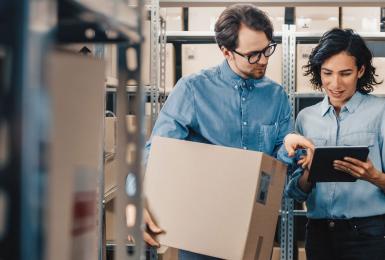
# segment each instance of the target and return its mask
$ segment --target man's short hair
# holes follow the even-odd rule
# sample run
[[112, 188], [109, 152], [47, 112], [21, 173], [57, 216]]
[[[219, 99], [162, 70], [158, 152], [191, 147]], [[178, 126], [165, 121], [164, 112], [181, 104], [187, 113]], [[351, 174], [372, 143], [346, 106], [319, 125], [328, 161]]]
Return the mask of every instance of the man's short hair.
[[225, 47], [229, 50], [235, 50], [238, 46], [238, 35], [241, 24], [243, 24], [249, 28], [258, 31], [264, 32], [269, 40], [272, 40], [273, 34], [273, 26], [269, 18], [263, 11], [259, 9], [255, 6], [251, 4], [235, 4], [225, 9], [219, 17], [215, 25], [215, 33], [216, 41], [220, 48]]
[[363, 66], [365, 66], [365, 71], [362, 77], [357, 82], [357, 91], [367, 94], [373, 91], [373, 86], [382, 83], [376, 81], [375, 76], [375, 69], [372, 65], [372, 54], [362, 37], [350, 29], [343, 29], [335, 28], [323, 34], [318, 44], [311, 52], [307, 65], [303, 66], [305, 70], [304, 76], [311, 76], [310, 80], [313, 86], [317, 90], [322, 90], [321, 69], [322, 64], [329, 58], [344, 51], [355, 58], [357, 68], [359, 69]]

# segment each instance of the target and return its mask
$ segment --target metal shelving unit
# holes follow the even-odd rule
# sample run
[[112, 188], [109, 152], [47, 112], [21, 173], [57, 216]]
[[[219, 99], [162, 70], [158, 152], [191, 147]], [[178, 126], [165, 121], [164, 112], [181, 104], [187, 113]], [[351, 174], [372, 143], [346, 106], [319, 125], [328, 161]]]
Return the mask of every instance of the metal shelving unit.
[[[311, 6], [337, 6], [335, 7], [344, 6], [385, 6], [384, 2], [381, 0], [371, 0], [365, 1], [357, 0], [343, 0], [339, 1], [331, 0], [262, 0], [258, 1], [250, 0], [243, 0], [242, 3], [258, 3], [259, 6], [283, 6], [288, 7]], [[229, 5], [239, 3], [239, 1], [231, 0], [212, 0], [208, 1], [204, 0], [185, 0], [181, 1], [177, 0], [160, 0], [160, 7], [220, 7]]]
[[[126, 92], [126, 83], [128, 79], [135, 80], [140, 87], [140, 61], [142, 37], [141, 31], [143, 3], [139, 0], [135, 1], [117, 0], [112, 2], [104, 0], [7, 0], [0, 3], [0, 34], [8, 37], [1, 37], [0, 44], [0, 186], [0, 259], [18, 259], [38, 260], [45, 259], [45, 202], [47, 179], [50, 175], [47, 155], [49, 150], [48, 135], [51, 124], [46, 112], [51, 110], [49, 92], [46, 87], [44, 62], [49, 49], [59, 45], [78, 42], [119, 44], [119, 82], [117, 90], [118, 116], [120, 144], [117, 149], [120, 163], [120, 184], [117, 199], [117, 215], [124, 216], [116, 223], [119, 236], [117, 246], [117, 259], [142, 259], [144, 244], [142, 240], [142, 195], [141, 191], [142, 170], [140, 162], [142, 149], [144, 143], [142, 133], [144, 103], [137, 102], [138, 129], [136, 134], [131, 134], [127, 131], [125, 122]], [[126, 165], [125, 147], [129, 142], [137, 146], [137, 162], [133, 165]], [[124, 215], [126, 204], [136, 209], [135, 217], [136, 221], [127, 229]], [[125, 248], [128, 233], [136, 238], [135, 251], [127, 255]], [[126, 194], [125, 184], [126, 172], [130, 172], [135, 192]], [[137, 68], [128, 67], [126, 54], [129, 49], [137, 55], [128, 57], [136, 60]], [[101, 240], [99, 244], [100, 250], [99, 259], [103, 258], [104, 245]], [[103, 177], [101, 173], [99, 190], [103, 190]], [[136, 96], [141, 100], [142, 92], [138, 87]], [[101, 192], [99, 208], [102, 208], [102, 192]], [[98, 222], [102, 224], [101, 215]]]
[[[299, 99], [303, 98], [308, 99], [321, 99], [325, 95], [322, 93], [315, 92], [309, 93], [299, 93], [295, 92], [296, 68], [296, 43], [317, 43], [323, 33], [308, 33], [295, 31], [295, 25], [284, 25], [283, 31], [274, 34], [274, 40], [282, 44], [283, 84], [288, 94], [293, 110], [293, 121], [299, 106]], [[306, 210], [294, 210], [294, 203], [292, 199], [284, 198], [282, 204], [282, 208], [280, 212], [281, 218], [280, 232], [281, 250], [281, 260], [292, 260], [294, 254], [293, 250], [294, 242], [294, 216], [306, 216]], [[321, 0], [287, 0], [283, 1], [277, 0], [265, 0], [257, 2], [258, 6], [278, 6], [291, 7], [308, 6], [339, 7], [343, 6], [356, 7], [364, 6], [367, 7], [385, 7], [385, 2], [382, 0], [372, 0], [364, 2], [360, 0], [343, 0], [339, 1]], [[168, 43], [173, 43], [176, 48], [176, 55], [181, 55], [181, 51], [180, 44], [187, 44], [215, 43], [215, 36], [213, 31], [167, 31], [165, 32]], [[210, 1], [202, 0], [186, 0], [182, 1], [176, 0], [158, 0], [151, 3], [160, 5], [154, 8], [177, 7], [221, 7], [233, 4], [240, 3], [237, 1], [226, 1], [214, 0]], [[385, 41], [385, 33], [359, 33], [371, 44], [380, 44]], [[256, 3], [254, 0], [241, 1], [244, 3]], [[153, 89], [154, 92], [159, 91], [159, 89]], [[378, 96], [385, 96], [381, 94]]]

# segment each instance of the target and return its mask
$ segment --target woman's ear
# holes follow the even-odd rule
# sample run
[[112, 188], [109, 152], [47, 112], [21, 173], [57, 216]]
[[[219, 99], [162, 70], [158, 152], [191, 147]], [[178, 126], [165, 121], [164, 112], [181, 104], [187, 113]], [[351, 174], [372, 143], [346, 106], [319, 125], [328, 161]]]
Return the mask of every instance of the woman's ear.
[[358, 72], [358, 77], [359, 79], [364, 75], [366, 67], [363, 65], [362, 65]]

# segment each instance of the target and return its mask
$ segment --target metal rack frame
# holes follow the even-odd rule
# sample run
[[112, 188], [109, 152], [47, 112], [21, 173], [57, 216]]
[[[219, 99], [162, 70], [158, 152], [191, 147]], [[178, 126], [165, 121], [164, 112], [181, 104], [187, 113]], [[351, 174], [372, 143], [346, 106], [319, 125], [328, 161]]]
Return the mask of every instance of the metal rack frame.
[[[291, 118], [294, 120], [296, 108], [296, 99], [303, 97], [312, 97], [317, 98], [324, 97], [322, 93], [295, 93], [296, 82], [295, 84], [296, 76], [296, 45], [298, 42], [305, 43], [313, 43], [318, 42], [323, 33], [307, 33], [295, 31], [295, 25], [291, 25], [285, 24], [281, 33], [275, 33], [274, 38], [276, 42], [282, 42], [283, 58], [282, 56], [283, 66], [283, 85], [288, 94], [293, 113]], [[281, 260], [292, 260], [294, 254], [293, 250], [294, 242], [294, 216], [306, 216], [306, 210], [294, 210], [294, 201], [285, 197], [282, 202], [280, 230], [281, 252]], [[339, 1], [321, 0], [316, 0], [312, 1], [306, 0], [264, 0], [258, 2], [258, 6], [283, 6], [287, 7], [310, 6], [357, 6], [366, 6], [385, 7], [385, 2], [382, 0], [372, 0], [363, 2], [360, 0], [343, 0]], [[175, 44], [192, 43], [215, 43], [215, 36], [214, 32], [208, 31], [166, 31], [167, 42]], [[210, 1], [200, 0], [186, 0], [182, 1], [176, 0], [158, 0], [159, 6], [155, 8], [164, 7], [221, 7], [232, 4], [239, 3], [238, 1], [226, 1], [214, 0]], [[366, 40], [375, 41], [385, 41], [385, 33], [360, 33]], [[242, 3], [255, 3], [255, 1], [247, 0]]]
[[[47, 164], [48, 134], [51, 122], [45, 112], [50, 111], [49, 94], [45, 86], [43, 63], [48, 49], [56, 44], [79, 42], [105, 43], [120, 44], [120, 80], [118, 90], [118, 107], [127, 107], [127, 99], [122, 97], [126, 92], [126, 79], [135, 79], [140, 87], [140, 68], [142, 36], [141, 32], [143, 1], [133, 1], [117, 0], [112, 3], [104, 0], [87, 1], [83, 0], [8, 0], [0, 4], [0, 13], [4, 19], [0, 23], [0, 34], [10, 36], [0, 39], [0, 47], [4, 48], [3, 58], [7, 64], [7, 75], [2, 75], [0, 86], [0, 136], [10, 141], [1, 147], [5, 152], [0, 159], [0, 198], [7, 208], [7, 215], [5, 215], [5, 230], [0, 230], [0, 259], [40, 260], [45, 258], [44, 214], [46, 186], [49, 170]], [[141, 159], [144, 136], [142, 136], [144, 102], [137, 103], [138, 125], [136, 134], [131, 134], [126, 130], [125, 115], [118, 119], [121, 126], [118, 134], [124, 141], [120, 146], [120, 177], [123, 181], [117, 198], [121, 206], [120, 214], [124, 216], [125, 205], [135, 206], [135, 223], [127, 229], [124, 217], [117, 222], [117, 228], [120, 239], [117, 249], [119, 259], [142, 259], [144, 244], [142, 240], [142, 201], [141, 184], [142, 176]], [[137, 146], [136, 163], [130, 166], [125, 163], [126, 144], [130, 142]], [[135, 178], [135, 193], [127, 195], [125, 187], [125, 174], [128, 170]], [[137, 237], [136, 249], [132, 255], [125, 253], [127, 234]], [[137, 68], [130, 68], [126, 63], [127, 51], [134, 47]], [[104, 190], [103, 173], [100, 174], [100, 190]], [[100, 241], [99, 259], [103, 259], [102, 241]], [[136, 96], [141, 101], [142, 91], [139, 87]], [[102, 193], [99, 205], [102, 209]]]

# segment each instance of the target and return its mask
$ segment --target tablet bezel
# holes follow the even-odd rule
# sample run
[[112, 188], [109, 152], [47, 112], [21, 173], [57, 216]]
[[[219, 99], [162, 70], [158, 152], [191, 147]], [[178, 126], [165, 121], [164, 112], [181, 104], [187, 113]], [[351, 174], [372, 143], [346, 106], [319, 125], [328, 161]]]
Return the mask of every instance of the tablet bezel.
[[369, 150], [368, 146], [325, 146], [323, 147], [317, 147], [315, 148], [311, 167], [309, 171], [308, 181], [312, 183], [321, 182], [353, 182], [357, 180], [356, 178], [349, 174], [345, 172], [334, 169], [333, 164], [333, 160], [343, 160], [344, 157], [350, 157], [358, 159], [362, 161], [366, 161], [369, 153]]

